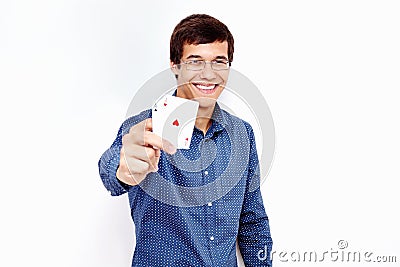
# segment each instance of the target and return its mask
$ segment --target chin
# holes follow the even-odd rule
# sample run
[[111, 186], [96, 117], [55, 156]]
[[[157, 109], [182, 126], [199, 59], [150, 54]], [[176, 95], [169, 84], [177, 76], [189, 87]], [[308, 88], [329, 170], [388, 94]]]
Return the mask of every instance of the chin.
[[201, 97], [195, 99], [198, 103], [199, 101], [199, 107], [202, 108], [212, 108], [214, 107], [217, 100], [213, 98]]

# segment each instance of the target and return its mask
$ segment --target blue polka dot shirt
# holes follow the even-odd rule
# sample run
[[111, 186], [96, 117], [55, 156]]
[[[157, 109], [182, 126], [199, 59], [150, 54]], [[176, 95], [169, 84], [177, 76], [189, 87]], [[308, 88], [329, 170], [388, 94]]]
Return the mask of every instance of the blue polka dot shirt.
[[119, 165], [122, 136], [127, 133], [132, 126], [152, 116], [149, 109], [129, 118], [123, 123], [113, 144], [102, 156], [99, 162], [99, 171], [103, 184], [114, 197], [128, 192], [132, 218], [135, 224], [136, 244], [131, 266], [168, 266], [191, 267], [208, 266], [228, 267], [237, 266], [236, 247], [237, 241], [246, 266], [273, 266], [270, 257], [272, 245], [268, 218], [264, 207], [260, 189], [260, 175], [254, 134], [250, 124], [222, 110], [216, 103], [211, 126], [205, 134], [195, 127], [193, 133], [189, 149], [179, 149], [174, 155], [170, 155], [161, 150], [158, 172], [148, 174], [139, 185], [131, 186], [124, 184], [117, 179], [116, 172]]

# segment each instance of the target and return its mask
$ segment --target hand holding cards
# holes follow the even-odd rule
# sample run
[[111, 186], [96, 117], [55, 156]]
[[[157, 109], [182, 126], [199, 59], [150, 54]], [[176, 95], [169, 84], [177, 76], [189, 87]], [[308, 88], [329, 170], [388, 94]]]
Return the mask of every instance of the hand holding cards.
[[122, 147], [120, 153], [120, 160], [116, 175], [118, 179], [125, 184], [130, 185], [137, 185], [145, 178], [148, 173], [157, 171], [160, 157], [160, 147], [168, 154], [173, 154], [176, 152], [176, 148], [167, 141], [152, 132], [152, 119], [147, 119], [135, 125], [130, 128], [129, 132], [122, 137]]
[[160, 148], [169, 154], [175, 154], [176, 148], [187, 149], [190, 147], [190, 143], [199, 105], [197, 102], [167, 95], [154, 105], [152, 112], [152, 119], [147, 119], [131, 127], [128, 134], [125, 134], [122, 139], [122, 146], [120, 154], [120, 160], [116, 175], [118, 179], [125, 184], [134, 186], [138, 184], [145, 178], [148, 173], [157, 171], [160, 155]]
[[179, 149], [189, 149], [194, 126], [195, 124], [199, 104], [198, 102], [168, 95], [162, 98], [153, 106], [152, 113], [152, 119], [153, 133], [154, 133], [167, 140]]

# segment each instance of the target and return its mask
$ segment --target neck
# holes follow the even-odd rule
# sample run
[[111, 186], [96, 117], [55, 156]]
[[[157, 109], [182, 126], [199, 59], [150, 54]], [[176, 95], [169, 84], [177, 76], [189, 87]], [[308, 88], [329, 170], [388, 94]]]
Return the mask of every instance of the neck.
[[211, 107], [203, 108], [199, 107], [195, 124], [195, 126], [205, 134], [210, 127], [212, 122], [211, 123], [211, 119], [214, 109], [215, 105]]

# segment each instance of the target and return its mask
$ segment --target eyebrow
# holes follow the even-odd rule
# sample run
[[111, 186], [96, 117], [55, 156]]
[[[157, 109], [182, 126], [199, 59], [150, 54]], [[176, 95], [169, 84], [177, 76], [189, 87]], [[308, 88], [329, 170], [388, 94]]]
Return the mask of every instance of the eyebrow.
[[[186, 59], [195, 58], [202, 58], [202, 56], [198, 55], [190, 55], [186, 57]], [[223, 56], [217, 56], [213, 59], [215, 60], [216, 59], [223, 59], [228, 60], [227, 57]]]

